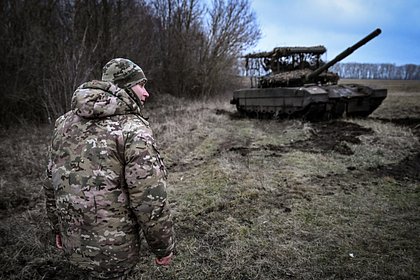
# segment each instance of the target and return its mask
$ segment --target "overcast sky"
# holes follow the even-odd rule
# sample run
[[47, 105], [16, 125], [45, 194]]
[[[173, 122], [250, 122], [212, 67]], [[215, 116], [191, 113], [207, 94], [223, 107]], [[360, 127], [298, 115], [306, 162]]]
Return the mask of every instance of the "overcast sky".
[[420, 0], [251, 0], [252, 6], [256, 13], [257, 19], [262, 31], [262, 37], [258, 44], [252, 51], [268, 51], [277, 46], [303, 46], [324, 45], [327, 49], [327, 60], [333, 59], [337, 54], [367, 35], [378, 27], [382, 29], [382, 34], [375, 38], [346, 58], [343, 62], [380, 63], [393, 63], [400, 65], [411, 63], [420, 64]]

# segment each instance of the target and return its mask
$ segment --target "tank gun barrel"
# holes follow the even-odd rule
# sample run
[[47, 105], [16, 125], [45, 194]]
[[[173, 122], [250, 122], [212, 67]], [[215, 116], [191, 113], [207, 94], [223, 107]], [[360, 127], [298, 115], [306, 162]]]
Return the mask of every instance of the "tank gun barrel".
[[352, 46], [348, 48], [335, 57], [334, 59], [325, 64], [306, 76], [306, 80], [309, 81], [314, 78], [316, 77], [331, 66], [342, 60], [351, 54], [356, 50], [377, 36], [381, 33], [381, 29], [377, 27], [377, 29]]

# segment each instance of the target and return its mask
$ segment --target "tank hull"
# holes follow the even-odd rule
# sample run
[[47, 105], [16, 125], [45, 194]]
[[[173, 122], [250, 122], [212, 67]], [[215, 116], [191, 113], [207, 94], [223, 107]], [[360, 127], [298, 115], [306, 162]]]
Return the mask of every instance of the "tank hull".
[[239, 112], [250, 116], [265, 117], [303, 117], [310, 119], [338, 118], [344, 115], [365, 117], [372, 113], [382, 102], [387, 97], [387, 90], [383, 89], [373, 88], [357, 84], [347, 84], [345, 85], [307, 85], [300, 87], [255, 88], [243, 89], [234, 92], [231, 104], [235, 104]]

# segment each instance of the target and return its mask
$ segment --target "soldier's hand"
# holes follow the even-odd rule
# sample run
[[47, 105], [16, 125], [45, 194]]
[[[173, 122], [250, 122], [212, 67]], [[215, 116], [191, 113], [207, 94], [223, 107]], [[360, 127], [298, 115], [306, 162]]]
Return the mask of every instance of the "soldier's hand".
[[169, 266], [172, 260], [173, 253], [171, 253], [167, 256], [162, 258], [156, 258], [155, 261], [156, 265], [165, 266]]
[[60, 234], [56, 234], [55, 239], [55, 243], [57, 248], [59, 249], [63, 249], [62, 240], [61, 241], [61, 236]]

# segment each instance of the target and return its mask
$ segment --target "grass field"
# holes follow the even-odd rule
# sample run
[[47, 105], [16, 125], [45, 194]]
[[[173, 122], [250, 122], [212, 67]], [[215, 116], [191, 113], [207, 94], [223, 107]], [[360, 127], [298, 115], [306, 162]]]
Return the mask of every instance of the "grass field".
[[[229, 103], [229, 97], [223, 100], [207, 102], [187, 102], [183, 100], [165, 97], [157, 103], [148, 104], [147, 110], [159, 146], [169, 171], [169, 194], [176, 224], [177, 242], [177, 255], [169, 268], [155, 267], [146, 245], [142, 243], [144, 256], [129, 279], [403, 279], [420, 279], [420, 83], [416, 81], [367, 81], [376, 85], [390, 88], [389, 95], [378, 110], [366, 119], [342, 119], [333, 121], [312, 123], [299, 120], [264, 120], [241, 118]], [[46, 153], [51, 131], [51, 126], [36, 127], [28, 126], [0, 130], [0, 246], [0, 279], [84, 279], [49, 242], [51, 237], [47, 226], [42, 188], [42, 178], [46, 163]]]

